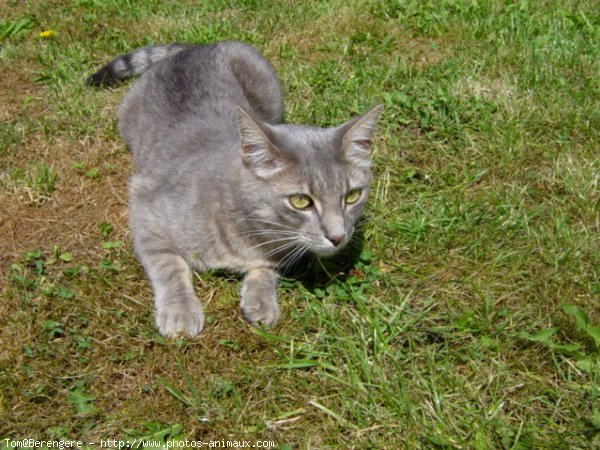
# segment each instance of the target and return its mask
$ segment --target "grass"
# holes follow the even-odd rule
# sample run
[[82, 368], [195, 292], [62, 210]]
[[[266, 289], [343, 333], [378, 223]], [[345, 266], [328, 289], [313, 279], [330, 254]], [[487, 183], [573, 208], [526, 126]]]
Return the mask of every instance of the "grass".
[[[600, 251], [598, 231], [600, 154], [600, 15], [595, 1], [414, 1], [410, 0], [301, 2], [216, 1], [212, 2], [116, 2], [109, 0], [6, 2], [0, 22], [0, 242], [0, 438], [81, 439], [89, 443], [112, 438], [152, 444], [183, 439], [273, 441], [278, 448], [363, 448], [584, 449], [600, 447]], [[150, 288], [133, 254], [127, 226], [126, 184], [131, 171], [130, 157], [116, 130], [115, 110], [128, 86], [98, 91], [82, 86], [85, 77], [114, 55], [144, 44], [177, 41], [200, 43], [229, 38], [245, 40], [259, 47], [275, 65], [284, 85], [288, 121], [327, 125], [337, 123], [379, 101], [386, 105], [375, 143], [375, 174], [362, 254], [348, 274], [336, 273], [318, 284], [287, 278], [280, 287], [283, 319], [275, 330], [255, 329], [242, 322], [237, 306], [238, 278], [220, 275], [199, 275], [196, 286], [206, 306], [207, 330], [197, 339], [164, 340], [153, 325]]]

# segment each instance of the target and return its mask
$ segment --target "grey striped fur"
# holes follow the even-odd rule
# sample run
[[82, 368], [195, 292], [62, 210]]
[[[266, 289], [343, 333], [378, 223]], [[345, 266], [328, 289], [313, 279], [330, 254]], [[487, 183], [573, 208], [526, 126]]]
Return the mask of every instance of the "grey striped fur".
[[[172, 45], [140, 49], [114, 60], [90, 78], [96, 84], [145, 71], [126, 96], [119, 109], [119, 130], [133, 153], [135, 169], [130, 185], [130, 225], [136, 253], [144, 267], [153, 287], [158, 328], [164, 336], [195, 335], [203, 330], [204, 320], [202, 305], [195, 295], [191, 279], [191, 270], [224, 269], [244, 274], [240, 305], [244, 318], [252, 323], [276, 324], [280, 314], [276, 291], [279, 270], [296, 262], [308, 251], [322, 257], [334, 254], [351, 239], [355, 224], [364, 209], [370, 182], [370, 140], [381, 107], [376, 107], [364, 114], [337, 127], [323, 128], [282, 123], [283, 102], [279, 81], [270, 64], [253, 47], [237, 42], [226, 41], [211, 45], [195, 46]], [[305, 210], [293, 207], [294, 194], [309, 195], [313, 202]], [[354, 189], [360, 189], [359, 196], [351, 202], [345, 200]]]
[[140, 75], [160, 60], [167, 58], [183, 50], [190, 48], [190, 46], [185, 44], [168, 44], [143, 47], [137, 49], [129, 53], [119, 56], [104, 66], [95, 73], [86, 79], [86, 84], [92, 86], [106, 86], [114, 84], [124, 79]]

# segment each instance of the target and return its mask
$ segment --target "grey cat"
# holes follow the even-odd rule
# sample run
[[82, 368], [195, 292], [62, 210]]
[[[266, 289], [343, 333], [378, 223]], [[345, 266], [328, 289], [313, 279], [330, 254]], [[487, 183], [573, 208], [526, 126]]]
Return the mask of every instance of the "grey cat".
[[196, 335], [202, 331], [204, 323], [203, 309], [193, 290], [191, 270], [225, 269], [244, 274], [240, 305], [244, 318], [251, 323], [276, 324], [280, 315], [276, 292], [279, 270], [294, 263], [307, 252], [329, 257], [347, 244], [363, 211], [369, 190], [371, 136], [382, 107], [378, 106], [358, 117], [337, 127], [322, 128], [282, 123], [283, 101], [279, 81], [271, 65], [257, 50], [241, 42], [226, 41], [209, 45], [195, 46], [178, 44], [144, 47], [117, 58], [87, 79], [89, 85], [107, 85], [130, 76], [142, 75], [127, 94], [118, 111], [120, 132], [133, 154], [135, 169], [130, 185], [130, 224], [136, 254], [146, 270], [154, 291], [157, 326], [163, 336]]

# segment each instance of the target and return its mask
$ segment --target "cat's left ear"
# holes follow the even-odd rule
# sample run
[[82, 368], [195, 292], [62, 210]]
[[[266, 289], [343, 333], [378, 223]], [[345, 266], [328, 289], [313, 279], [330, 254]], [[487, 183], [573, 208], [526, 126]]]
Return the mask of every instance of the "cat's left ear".
[[340, 133], [342, 133], [342, 140], [341, 149], [346, 159], [360, 167], [367, 168], [370, 166], [371, 144], [372, 135], [379, 117], [383, 109], [383, 105], [378, 105], [367, 112], [347, 122], [340, 127]]

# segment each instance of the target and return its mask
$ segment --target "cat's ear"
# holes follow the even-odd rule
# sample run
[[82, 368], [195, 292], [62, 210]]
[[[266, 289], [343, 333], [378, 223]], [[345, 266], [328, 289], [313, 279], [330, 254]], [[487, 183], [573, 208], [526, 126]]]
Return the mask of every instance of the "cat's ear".
[[340, 133], [342, 133], [342, 138], [341, 151], [343, 152], [345, 159], [361, 167], [367, 168], [370, 166], [371, 144], [372, 135], [378, 119], [383, 109], [383, 105], [378, 105], [367, 112], [351, 120], [340, 127]]
[[267, 178], [274, 175], [284, 169], [287, 164], [286, 158], [271, 141], [267, 135], [267, 125], [261, 124], [250, 116], [245, 110], [237, 106], [238, 123], [241, 145], [240, 150], [243, 163], [260, 178]]

